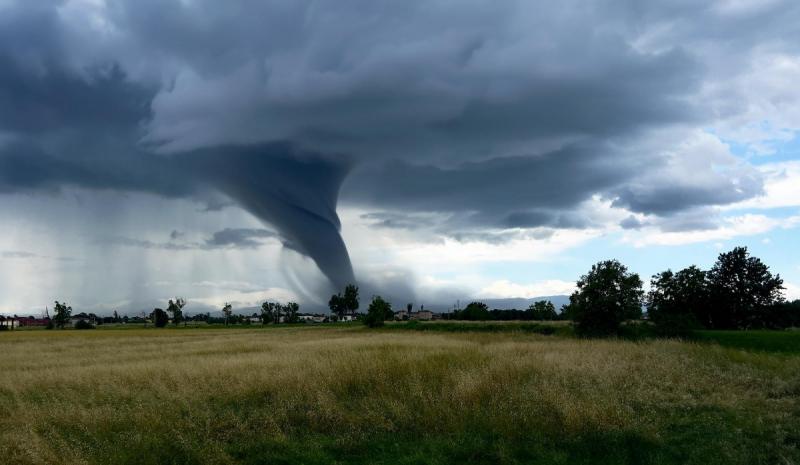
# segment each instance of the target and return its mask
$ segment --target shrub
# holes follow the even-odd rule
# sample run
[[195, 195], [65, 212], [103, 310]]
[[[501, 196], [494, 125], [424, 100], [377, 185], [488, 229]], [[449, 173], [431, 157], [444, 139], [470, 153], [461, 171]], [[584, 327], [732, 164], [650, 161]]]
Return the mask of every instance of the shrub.
[[95, 326], [88, 322], [84, 320], [79, 320], [74, 326], [74, 328], [79, 330], [90, 329], [95, 329]]
[[166, 312], [162, 309], [156, 308], [151, 315], [153, 319], [155, 327], [161, 328], [165, 327], [168, 323], [168, 316]]

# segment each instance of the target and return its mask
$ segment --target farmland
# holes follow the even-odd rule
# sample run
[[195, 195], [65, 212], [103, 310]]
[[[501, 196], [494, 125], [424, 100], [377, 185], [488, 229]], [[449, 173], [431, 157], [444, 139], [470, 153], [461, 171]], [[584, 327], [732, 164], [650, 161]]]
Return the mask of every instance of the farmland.
[[650, 339], [640, 341], [575, 339], [559, 328], [542, 332], [533, 324], [515, 330], [512, 322], [483, 331], [451, 325], [425, 331], [402, 324], [374, 330], [356, 326], [337, 326], [211, 329], [185, 328], [76, 331], [13, 331], [0, 333], [0, 462], [17, 464], [174, 463], [222, 464], [229, 463], [686, 463], [709, 464], [800, 463], [800, 364], [798, 332], [761, 332], [745, 338], [707, 331], [698, 342]]

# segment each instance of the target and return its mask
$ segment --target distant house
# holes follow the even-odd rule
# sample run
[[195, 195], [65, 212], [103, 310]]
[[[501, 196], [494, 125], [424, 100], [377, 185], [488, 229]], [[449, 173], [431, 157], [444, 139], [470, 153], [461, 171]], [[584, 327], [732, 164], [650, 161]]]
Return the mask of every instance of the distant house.
[[251, 323], [261, 323], [261, 318], [257, 316], [252, 316], [247, 318], [247, 320]]
[[400, 310], [400, 311], [394, 313], [394, 319], [397, 321], [404, 321], [409, 319], [409, 312], [405, 310]]
[[87, 314], [83, 312], [71, 316], [68, 323], [69, 326], [73, 326], [80, 321], [85, 321], [90, 324], [95, 325], [97, 321], [97, 317], [94, 313]]
[[433, 319], [434, 317], [433, 312], [429, 311], [421, 310], [423, 311], [413, 312], [410, 318], [412, 320], [428, 321]]
[[299, 321], [307, 323], [321, 323], [325, 322], [327, 318], [325, 315], [315, 314], [308, 314], [302, 313], [298, 315]]
[[18, 320], [18, 326], [47, 326], [51, 320], [48, 318], [36, 318], [32, 316], [27, 317], [20, 317]]

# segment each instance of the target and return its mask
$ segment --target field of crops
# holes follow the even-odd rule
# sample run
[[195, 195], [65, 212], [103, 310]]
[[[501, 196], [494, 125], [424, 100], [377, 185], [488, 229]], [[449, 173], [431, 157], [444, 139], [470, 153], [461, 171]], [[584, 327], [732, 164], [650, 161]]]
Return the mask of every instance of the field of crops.
[[781, 351], [745, 340], [744, 347], [707, 333], [703, 342], [662, 341], [579, 340], [557, 331], [491, 329], [482, 331], [454, 326], [425, 331], [403, 326], [372, 330], [357, 326], [259, 328], [11, 331], [0, 334], [0, 463], [20, 464], [307, 463], [406, 463], [410, 464], [517, 463], [553, 463], [800, 464], [800, 355], [790, 349], [800, 341], [800, 332], [760, 333], [762, 339], [779, 335]]

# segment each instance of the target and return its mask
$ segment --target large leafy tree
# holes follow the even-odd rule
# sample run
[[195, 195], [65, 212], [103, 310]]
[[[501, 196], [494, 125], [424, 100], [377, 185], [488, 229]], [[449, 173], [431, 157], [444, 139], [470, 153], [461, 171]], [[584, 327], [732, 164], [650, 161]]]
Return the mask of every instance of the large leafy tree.
[[475, 301], [468, 304], [464, 309], [457, 313], [457, 318], [464, 320], [479, 321], [490, 320], [492, 316], [488, 309], [488, 306], [482, 302]]
[[56, 326], [63, 329], [66, 324], [69, 320], [72, 312], [72, 307], [67, 305], [66, 303], [60, 303], [57, 301], [55, 301], [54, 315], [53, 320]]
[[651, 289], [647, 296], [646, 303], [648, 310], [648, 316], [661, 334], [673, 336], [684, 335], [701, 325], [708, 325], [708, 286], [705, 272], [694, 265], [675, 273], [669, 270], [654, 275], [651, 280]]
[[384, 321], [392, 318], [393, 314], [391, 304], [379, 296], [375, 296], [370, 304], [367, 313], [362, 322], [369, 327], [376, 327], [384, 325]]
[[746, 247], [736, 247], [732, 251], [720, 254], [717, 261], [708, 273], [708, 281], [710, 302], [708, 307], [707, 326], [714, 328], [747, 328], [762, 325], [769, 308], [782, 301], [783, 280], [777, 275], [773, 276], [766, 265], [758, 257], [751, 257]]
[[328, 304], [330, 309], [331, 313], [335, 315], [340, 319], [342, 318], [346, 311], [343, 298], [340, 294], [333, 294], [330, 299]]
[[641, 316], [641, 307], [643, 295], [642, 282], [637, 274], [628, 272], [627, 268], [616, 260], [607, 260], [595, 264], [587, 274], [582, 276], [577, 282], [577, 289], [570, 297], [569, 312], [572, 316], [576, 324], [576, 333], [585, 336], [604, 336], [618, 334], [622, 323], [627, 319], [637, 318]]

